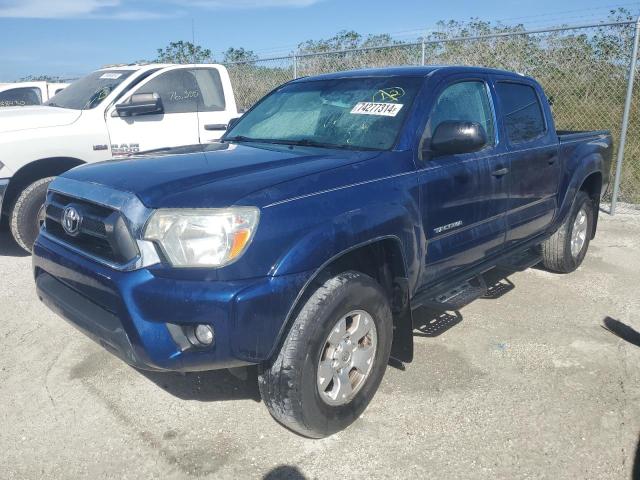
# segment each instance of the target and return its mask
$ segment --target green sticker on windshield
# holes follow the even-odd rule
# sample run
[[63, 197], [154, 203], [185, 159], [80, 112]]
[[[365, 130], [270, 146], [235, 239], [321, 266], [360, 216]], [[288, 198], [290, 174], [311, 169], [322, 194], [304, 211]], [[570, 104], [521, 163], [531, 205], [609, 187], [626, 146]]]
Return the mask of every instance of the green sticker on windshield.
[[400, 87], [389, 87], [391, 88], [380, 89], [374, 94], [372, 98], [372, 102], [396, 102], [405, 95], [404, 89]]

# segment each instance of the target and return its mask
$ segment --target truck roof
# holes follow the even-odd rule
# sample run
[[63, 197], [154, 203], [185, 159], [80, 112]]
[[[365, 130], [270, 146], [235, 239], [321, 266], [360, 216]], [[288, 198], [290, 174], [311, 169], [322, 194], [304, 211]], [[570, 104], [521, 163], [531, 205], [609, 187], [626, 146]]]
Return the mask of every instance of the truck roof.
[[[510, 71], [483, 67], [455, 65], [428, 65], [426, 66], [414, 66], [373, 68], [365, 69], [351, 70], [326, 74], [305, 78], [310, 79], [331, 79], [355, 77], [370, 76], [421, 76], [425, 77], [437, 71], [448, 71], [452, 73], [497, 73], [518, 77], [523, 77], [524, 75]], [[299, 80], [304, 81], [304, 77]]]
[[106, 65], [102, 67], [97, 71], [106, 70], [111, 70], [109, 71], [118, 70], [132, 70], [136, 71], [180, 66], [183, 67], [223, 67], [219, 64], [177, 64], [167, 63], [163, 64], [157, 63], [150, 63], [148, 64], [129, 64], [125, 65], [123, 64], [111, 65]]

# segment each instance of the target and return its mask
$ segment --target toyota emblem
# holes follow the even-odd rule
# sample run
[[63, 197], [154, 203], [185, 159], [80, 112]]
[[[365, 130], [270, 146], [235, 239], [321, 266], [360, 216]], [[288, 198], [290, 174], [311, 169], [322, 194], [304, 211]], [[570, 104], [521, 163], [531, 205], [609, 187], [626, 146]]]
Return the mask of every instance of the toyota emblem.
[[62, 219], [62, 224], [63, 228], [68, 235], [75, 236], [79, 233], [82, 220], [82, 217], [76, 208], [72, 206], [67, 206], [64, 211]]

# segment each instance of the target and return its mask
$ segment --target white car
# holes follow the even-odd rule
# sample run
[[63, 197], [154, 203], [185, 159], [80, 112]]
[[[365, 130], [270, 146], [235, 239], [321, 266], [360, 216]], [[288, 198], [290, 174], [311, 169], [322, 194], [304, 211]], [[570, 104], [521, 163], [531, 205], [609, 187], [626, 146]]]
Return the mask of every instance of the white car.
[[150, 64], [113, 67], [100, 69], [76, 81], [42, 105], [0, 108], [0, 206], [2, 215], [9, 217], [12, 236], [21, 247], [30, 251], [44, 217], [42, 208], [48, 184], [56, 176], [78, 165], [121, 157], [152, 149], [209, 143], [220, 138], [231, 120], [239, 116], [229, 76], [224, 66], [211, 64], [185, 65]]
[[43, 81], [35, 81], [32, 82], [0, 83], [0, 107], [26, 106], [35, 105], [39, 105], [49, 100], [69, 85], [68, 83], [55, 83]]

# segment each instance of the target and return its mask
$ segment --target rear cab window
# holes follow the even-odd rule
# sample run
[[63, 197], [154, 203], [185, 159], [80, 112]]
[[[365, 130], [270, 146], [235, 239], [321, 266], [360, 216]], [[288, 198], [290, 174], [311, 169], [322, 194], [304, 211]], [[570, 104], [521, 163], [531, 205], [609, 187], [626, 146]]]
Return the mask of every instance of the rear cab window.
[[508, 81], [500, 81], [495, 84], [496, 95], [501, 106], [503, 120], [508, 140], [512, 144], [522, 143], [534, 140], [544, 135], [546, 131], [546, 123], [539, 97], [535, 89], [527, 84]]

